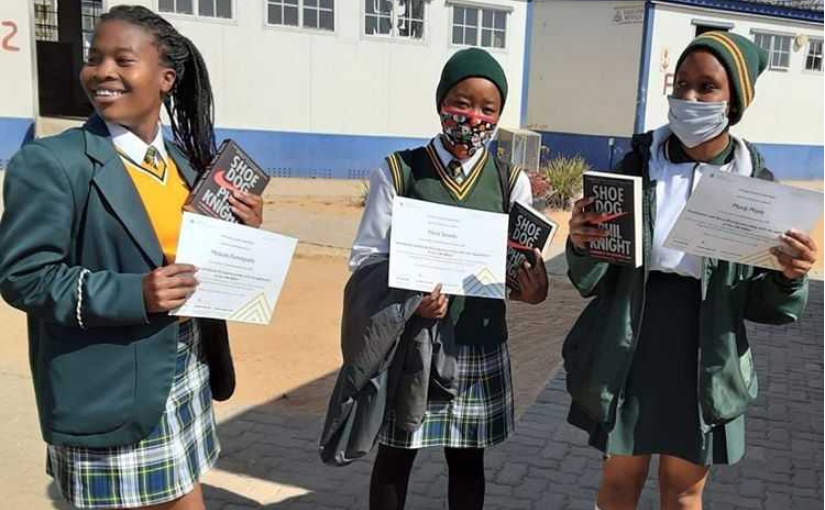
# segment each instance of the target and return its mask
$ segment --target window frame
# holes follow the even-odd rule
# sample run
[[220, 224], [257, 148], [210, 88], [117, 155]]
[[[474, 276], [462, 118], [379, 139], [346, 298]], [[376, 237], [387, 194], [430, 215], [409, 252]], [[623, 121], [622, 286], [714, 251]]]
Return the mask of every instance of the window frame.
[[[476, 47], [482, 48], [488, 51], [499, 52], [507, 52], [509, 49], [509, 29], [508, 24], [510, 15], [512, 10], [491, 5], [469, 1], [468, 2], [456, 1], [449, 1], [445, 3], [450, 9], [450, 18], [448, 39], [450, 46], [459, 48]], [[476, 18], [478, 23], [475, 27], [476, 33], [476, 44], [466, 44], [466, 29], [472, 25], [461, 24], [462, 30], [462, 43], [457, 43], [454, 41], [453, 34], [456, 24], [456, 8], [465, 9], [465, 21], [466, 19], [466, 10], [474, 10], [478, 13]], [[503, 46], [484, 46], [482, 43], [485, 31], [491, 33], [491, 43], [494, 39], [495, 34], [503, 32]], [[499, 29], [495, 27], [496, 14], [504, 16], [504, 29]], [[492, 25], [487, 28], [484, 24], [484, 17], [486, 12], [492, 14]]]
[[694, 32], [696, 38], [700, 35], [699, 30], [705, 28], [710, 30], [703, 30], [702, 33], [705, 33], [709, 31], [718, 31], [731, 32], [735, 27], [735, 23], [698, 18], [691, 19], [691, 24], [695, 27]]
[[[263, 0], [263, 7], [264, 13], [263, 15], [264, 27], [268, 29], [290, 31], [301, 33], [309, 32], [314, 34], [325, 35], [333, 35], [337, 33], [338, 27], [338, 11], [336, 3], [339, 0], [332, 0], [332, 29], [304, 26], [305, 14], [305, 0], [297, 0], [298, 16], [298, 25], [291, 25], [271, 23], [269, 17], [269, 12], [270, 0]], [[309, 8], [319, 13], [328, 10], [320, 7], [320, 0], [316, 0], [316, 6]], [[320, 22], [320, 15], [317, 20]]]
[[[753, 43], [758, 46], [762, 47], [756, 40], [760, 37], [770, 37], [770, 48], [764, 48], [768, 53], [769, 59], [767, 68], [772, 71], [787, 72], [791, 70], [791, 55], [793, 51], [793, 35], [791, 34], [752, 30], [753, 38]], [[774, 53], [787, 54], [787, 66], [774, 65]], [[776, 41], [781, 38], [788, 41], [787, 51], [776, 50]]]
[[[174, 11], [164, 11], [160, 9], [161, 0], [155, 0], [155, 9], [158, 14], [165, 16], [187, 20], [207, 23], [230, 24], [234, 25], [237, 24], [236, 16], [237, 10], [237, 0], [227, 0], [230, 2], [231, 18], [220, 17], [216, 15], [204, 15], [200, 14], [200, 0], [191, 0], [194, 12], [191, 14]], [[217, 0], [212, 0], [215, 7], [215, 12], [217, 12]], [[176, 10], [178, 0], [172, 0]]]
[[[818, 37], [809, 37], [804, 58], [804, 67], [803, 69], [806, 73], [821, 74], [825, 68], [825, 39]], [[808, 59], [811, 58], [811, 50], [813, 43], [819, 43], [819, 54], [813, 56], [819, 58], [819, 69], [815, 69], [808, 68]]]
[[377, 33], [373, 34], [367, 33], [367, 16], [374, 17], [381, 19], [386, 17], [379, 14], [367, 13], [367, 2], [373, 0], [361, 0], [361, 37], [368, 40], [379, 40], [401, 42], [413, 44], [426, 44], [429, 36], [429, 28], [428, 24], [429, 6], [432, 0], [409, 0], [412, 1], [420, 1], [422, 8], [422, 18], [417, 18], [409, 17], [410, 22], [421, 22], [422, 33], [421, 37], [415, 37], [408, 35], [399, 35], [398, 21], [404, 17], [399, 16], [399, 4], [400, 0], [385, 0], [390, 2], [392, 6], [392, 10], [390, 13], [390, 33]]

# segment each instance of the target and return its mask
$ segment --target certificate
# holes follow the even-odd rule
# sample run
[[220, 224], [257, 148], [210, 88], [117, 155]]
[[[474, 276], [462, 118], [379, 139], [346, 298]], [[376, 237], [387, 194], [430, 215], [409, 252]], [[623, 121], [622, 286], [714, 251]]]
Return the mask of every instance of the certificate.
[[297, 239], [242, 225], [188, 212], [184, 212], [177, 250], [176, 263], [193, 264], [197, 269], [198, 287], [182, 307], [170, 313], [179, 316], [209, 318], [266, 325], [270, 321], [274, 307], [283, 285], [297, 243]]
[[823, 196], [821, 192], [793, 187], [759, 179], [712, 170], [703, 171], [701, 178], [665, 242], [664, 246], [691, 254], [720, 259], [748, 265], [772, 269], [782, 269], [769, 249], [780, 245], [779, 236], [792, 228], [809, 233], [823, 214]]
[[389, 266], [389, 287], [429, 292], [442, 283], [442, 293], [456, 295], [501, 299], [505, 298], [506, 260], [508, 215], [443, 205], [400, 197], [396, 197], [393, 204]]

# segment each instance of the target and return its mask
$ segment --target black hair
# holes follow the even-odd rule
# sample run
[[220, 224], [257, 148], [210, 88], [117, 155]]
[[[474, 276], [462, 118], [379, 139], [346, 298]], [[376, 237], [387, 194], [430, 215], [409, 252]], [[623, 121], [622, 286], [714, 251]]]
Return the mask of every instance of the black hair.
[[194, 168], [200, 172], [206, 168], [215, 154], [214, 117], [213, 95], [206, 65], [200, 52], [191, 40], [179, 33], [168, 21], [144, 6], [115, 6], [100, 17], [100, 22], [119, 20], [143, 28], [153, 35], [163, 64], [176, 71], [176, 79], [173, 88], [163, 101], [171, 123], [172, 132], [176, 143], [184, 150]]

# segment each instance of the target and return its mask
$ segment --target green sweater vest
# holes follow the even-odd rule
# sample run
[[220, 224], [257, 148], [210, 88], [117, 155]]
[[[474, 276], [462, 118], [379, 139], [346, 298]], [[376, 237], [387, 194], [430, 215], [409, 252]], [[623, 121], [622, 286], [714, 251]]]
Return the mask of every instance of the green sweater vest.
[[[499, 213], [503, 213], [504, 193], [495, 160], [486, 152], [460, 185], [454, 181], [431, 145], [423, 147], [394, 153], [387, 158], [397, 195], [414, 199], [453, 206]], [[507, 341], [506, 308], [503, 300], [456, 296], [451, 296], [447, 318], [454, 325], [456, 342], [460, 345], [494, 346]], [[517, 168], [508, 169], [510, 188], [517, 175]]]

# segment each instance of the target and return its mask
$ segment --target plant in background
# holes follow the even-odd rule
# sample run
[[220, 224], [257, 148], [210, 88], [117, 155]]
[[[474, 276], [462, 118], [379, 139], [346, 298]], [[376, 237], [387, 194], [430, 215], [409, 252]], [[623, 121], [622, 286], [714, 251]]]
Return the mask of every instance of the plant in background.
[[571, 210], [574, 201], [580, 197], [582, 192], [582, 176], [584, 172], [592, 169], [581, 155], [569, 157], [562, 155], [558, 155], [548, 160], [542, 169], [552, 190], [547, 202], [547, 206], [554, 209]]
[[553, 191], [552, 187], [547, 178], [546, 172], [539, 170], [537, 171], [530, 171], [526, 172], [529, 179], [533, 200], [533, 207], [540, 209], [546, 208]]

